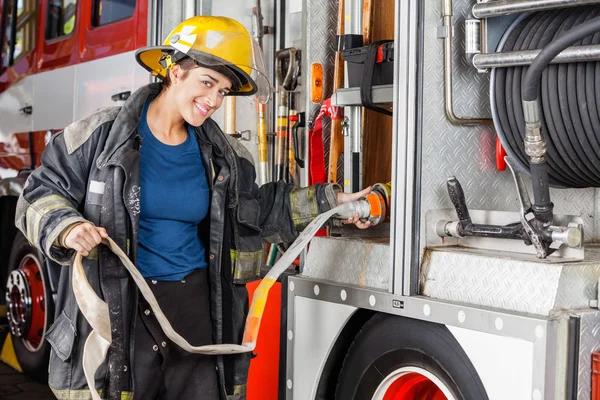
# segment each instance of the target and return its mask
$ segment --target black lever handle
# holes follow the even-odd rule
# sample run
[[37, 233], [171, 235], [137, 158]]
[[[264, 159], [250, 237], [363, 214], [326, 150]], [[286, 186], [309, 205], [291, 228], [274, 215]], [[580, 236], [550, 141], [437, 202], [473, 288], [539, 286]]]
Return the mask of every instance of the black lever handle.
[[[298, 128], [302, 127], [303, 129], [305, 126], [305, 112], [301, 112], [296, 115], [297, 120], [292, 129], [292, 135], [294, 151], [294, 157], [298, 166], [301, 168], [305, 168], [305, 161], [299, 157], [300, 151], [299, 147]], [[290, 116], [290, 120], [292, 120], [293, 116]]]
[[471, 224], [471, 220], [467, 206], [463, 190], [461, 185], [457, 179], [453, 176], [447, 180], [447, 189], [451, 200], [455, 208], [458, 217], [463, 226]]
[[29, 105], [24, 107], [20, 109], [19, 108], [19, 112], [23, 115], [31, 115], [33, 110], [33, 109], [31, 105]]
[[131, 93], [131, 91], [125, 91], [113, 95], [112, 94], [111, 99], [116, 102], [119, 101], [125, 101], [130, 97]]

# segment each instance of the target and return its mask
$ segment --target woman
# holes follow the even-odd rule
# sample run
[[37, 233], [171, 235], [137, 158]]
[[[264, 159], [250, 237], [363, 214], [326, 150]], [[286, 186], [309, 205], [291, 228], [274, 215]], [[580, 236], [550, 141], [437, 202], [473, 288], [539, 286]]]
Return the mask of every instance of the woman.
[[[263, 75], [262, 57], [247, 31], [237, 22], [225, 17], [194, 17], [177, 26], [162, 46], [140, 49], [136, 55], [139, 63], [163, 81], [137, 90], [122, 107], [103, 109], [71, 125], [51, 139], [43, 155], [42, 166], [31, 174], [20, 198], [16, 219], [17, 227], [54, 262], [69, 266], [76, 250], [84, 256], [83, 264], [92, 287], [109, 305], [112, 341], [105, 364], [96, 375], [96, 385], [107, 398], [166, 399], [244, 399], [250, 355], [211, 357], [186, 353], [166, 339], [148, 306], [117, 258], [99, 242], [109, 236], [125, 251], [149, 283], [171, 325], [193, 345], [241, 342], [248, 302], [245, 283], [258, 277], [262, 261], [262, 239], [277, 243], [291, 243], [303, 227], [318, 214], [342, 202], [353, 201], [367, 193], [344, 194], [334, 185], [317, 185], [299, 190], [282, 181], [257, 187], [250, 155], [239, 143], [223, 133], [211, 118], [227, 95], [254, 95], [264, 100], [269, 90]], [[56, 319], [46, 336], [52, 347], [49, 383], [58, 399], [89, 398], [81, 363], [83, 345], [91, 329], [79, 311], [72, 293], [69, 269], [62, 269], [56, 305]], [[344, 222], [368, 227], [356, 218]]]

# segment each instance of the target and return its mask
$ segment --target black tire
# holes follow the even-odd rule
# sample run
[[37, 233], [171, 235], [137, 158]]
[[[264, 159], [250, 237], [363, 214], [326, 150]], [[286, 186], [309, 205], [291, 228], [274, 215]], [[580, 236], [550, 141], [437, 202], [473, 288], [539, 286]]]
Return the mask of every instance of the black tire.
[[349, 350], [340, 373], [335, 398], [339, 400], [371, 400], [377, 389], [384, 379], [393, 372], [404, 367], [418, 367], [434, 375], [458, 400], [487, 400], [488, 396], [475, 369], [467, 356], [454, 337], [446, 327], [442, 325], [384, 314], [378, 314], [367, 323], [359, 333]]
[[40, 346], [34, 350], [27, 345], [26, 341], [21, 338], [13, 336], [13, 345], [19, 363], [24, 373], [29, 376], [43, 383], [47, 383], [48, 377], [48, 367], [50, 352], [50, 345], [45, 339], [45, 333], [53, 321], [54, 317], [54, 305], [49, 283], [43, 254], [30, 244], [21, 232], [18, 232], [15, 238], [9, 260], [8, 267], [9, 274], [20, 266], [21, 262], [26, 256], [31, 255], [39, 260], [44, 288], [45, 298], [45, 322]]
[[0, 304], [4, 304], [5, 300], [5, 283], [9, 273], [8, 262], [11, 252], [13, 242], [17, 232], [14, 221], [16, 206], [18, 197], [13, 196], [5, 196], [0, 199]]

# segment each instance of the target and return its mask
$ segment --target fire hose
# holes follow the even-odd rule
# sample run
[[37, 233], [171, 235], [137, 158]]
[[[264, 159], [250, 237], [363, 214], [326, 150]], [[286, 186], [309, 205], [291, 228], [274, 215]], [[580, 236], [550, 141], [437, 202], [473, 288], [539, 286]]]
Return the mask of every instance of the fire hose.
[[[547, 65], [556, 54], [543, 61], [542, 68], [528, 67], [496, 68], [492, 96], [497, 129], [503, 145], [509, 155], [517, 162], [519, 169], [526, 171], [530, 169], [529, 160], [525, 143], [527, 116], [519, 99], [532, 89], [525, 87], [526, 75], [532, 68], [536, 70], [535, 89], [528, 97], [539, 97], [539, 117], [546, 147], [544, 156], [548, 170], [550, 185], [571, 188], [600, 187], [600, 140], [597, 135], [600, 130], [600, 115], [597, 108], [600, 103], [600, 86], [597, 81], [600, 76], [600, 63], [592, 62], [568, 63]], [[521, 50], [544, 49], [551, 45], [561, 44], [557, 40], [566, 40], [564, 45], [556, 47], [561, 50], [572, 43], [579, 45], [600, 44], [599, 24], [592, 25], [600, 12], [600, 7], [593, 6], [534, 13], [516, 22], [508, 33], [501, 47], [502, 52]], [[578, 36], [572, 36], [585, 23], [588, 27]]]
[[[149, 304], [166, 336], [174, 343], [187, 352], [208, 355], [221, 355], [247, 353], [255, 349], [262, 317], [264, 313], [269, 291], [281, 275], [307, 245], [318, 230], [331, 218], [348, 219], [358, 214], [361, 219], [370, 221], [373, 226], [385, 219], [389, 203], [389, 187], [377, 183], [368, 195], [356, 201], [345, 203], [317, 216], [303, 231], [258, 285], [253, 296], [246, 321], [242, 344], [219, 344], [199, 346], [193, 346], [175, 331], [163, 313], [157, 301], [142, 275], [117, 244], [110, 238], [103, 240], [104, 244], [118, 257], [133, 279], [141, 294]], [[83, 353], [83, 368], [87, 383], [94, 400], [101, 399], [95, 387], [95, 373], [105, 359], [112, 340], [108, 305], [96, 293], [88, 281], [82, 265], [82, 255], [77, 253], [72, 270], [72, 282], [73, 290], [79, 309], [90, 325], [92, 330], [85, 343]]]

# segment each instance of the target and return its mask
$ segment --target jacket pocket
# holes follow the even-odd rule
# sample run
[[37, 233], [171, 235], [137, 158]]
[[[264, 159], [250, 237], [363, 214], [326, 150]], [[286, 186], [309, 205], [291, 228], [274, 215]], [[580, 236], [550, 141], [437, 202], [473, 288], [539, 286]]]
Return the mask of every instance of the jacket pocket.
[[243, 284], [255, 280], [259, 277], [263, 259], [262, 244], [262, 240], [260, 235], [259, 218], [259, 207], [257, 199], [240, 196], [238, 204], [237, 215], [237, 223], [235, 229], [235, 249], [231, 249], [232, 273], [234, 283], [239, 284]]
[[[239, 198], [238, 209], [238, 222], [242, 225], [251, 229], [251, 230], [260, 232], [259, 222], [260, 210], [258, 201], [256, 199], [252, 198], [243, 197], [241, 194]], [[259, 233], [253, 232], [247, 232], [250, 234], [257, 234]]]
[[54, 353], [59, 358], [65, 363], [71, 356], [76, 335], [76, 331], [69, 317], [63, 311], [55, 321], [46, 334], [46, 339], [50, 344]]

